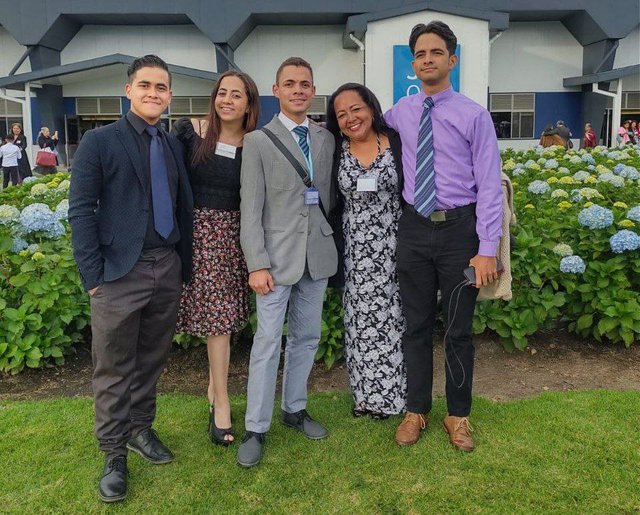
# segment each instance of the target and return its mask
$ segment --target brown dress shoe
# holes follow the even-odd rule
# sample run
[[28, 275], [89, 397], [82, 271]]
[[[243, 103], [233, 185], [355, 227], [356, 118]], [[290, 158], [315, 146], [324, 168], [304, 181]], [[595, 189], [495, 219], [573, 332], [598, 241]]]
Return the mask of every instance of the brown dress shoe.
[[474, 450], [474, 443], [471, 434], [473, 430], [467, 417], [446, 416], [444, 420], [444, 427], [446, 432], [448, 433], [450, 442], [457, 448], [466, 452], [470, 452]]
[[407, 412], [403, 420], [396, 430], [395, 437], [396, 443], [401, 446], [409, 446], [415, 444], [420, 437], [421, 431], [425, 429], [428, 421], [428, 418], [421, 414], [411, 412]]

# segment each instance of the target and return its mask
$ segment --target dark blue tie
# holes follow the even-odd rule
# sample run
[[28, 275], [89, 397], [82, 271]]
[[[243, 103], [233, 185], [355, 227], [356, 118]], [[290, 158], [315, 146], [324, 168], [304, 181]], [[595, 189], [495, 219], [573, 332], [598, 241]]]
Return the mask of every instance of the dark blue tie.
[[434, 104], [432, 97], [426, 97], [423, 104], [423, 112], [420, 120], [416, 161], [416, 170], [414, 196], [414, 207], [422, 216], [427, 217], [435, 210], [436, 202], [433, 135], [431, 115], [430, 111]]
[[156, 232], [166, 240], [173, 230], [174, 226], [173, 219], [173, 207], [169, 187], [169, 183], [165, 156], [162, 141], [157, 128], [153, 126], [147, 126], [145, 130], [151, 137], [149, 160], [150, 165], [152, 200], [153, 205], [154, 225]]

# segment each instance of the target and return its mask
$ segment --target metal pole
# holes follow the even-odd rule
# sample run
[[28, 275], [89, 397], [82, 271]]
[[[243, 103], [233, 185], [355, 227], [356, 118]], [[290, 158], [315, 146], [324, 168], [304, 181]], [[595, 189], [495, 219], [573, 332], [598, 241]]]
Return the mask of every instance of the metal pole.
[[25, 100], [23, 106], [23, 125], [27, 143], [26, 152], [30, 160], [31, 165], [35, 165], [33, 154], [32, 142], [34, 138], [31, 117], [31, 82], [25, 82]]
[[611, 135], [612, 147], [616, 140], [617, 130], [620, 125], [622, 102], [622, 80], [623, 79], [619, 78], [617, 83], [616, 94], [613, 100], [613, 118], [611, 128]]

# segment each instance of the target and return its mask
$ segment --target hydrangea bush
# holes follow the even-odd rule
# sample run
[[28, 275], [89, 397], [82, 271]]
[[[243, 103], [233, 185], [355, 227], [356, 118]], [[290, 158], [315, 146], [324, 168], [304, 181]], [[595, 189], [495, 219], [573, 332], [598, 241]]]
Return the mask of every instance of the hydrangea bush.
[[59, 364], [64, 363], [64, 355], [73, 351], [73, 344], [83, 340], [83, 333], [89, 322], [89, 306], [87, 296], [82, 287], [71, 251], [70, 234], [67, 221], [68, 202], [67, 198], [69, 183], [68, 174], [60, 173], [40, 178], [32, 177], [22, 185], [13, 186], [0, 193], [0, 312], [0, 372], [19, 373], [26, 366], [34, 368], [52, 362]]
[[[514, 189], [514, 202], [518, 223], [511, 229], [516, 244], [512, 250], [513, 298], [510, 302], [495, 301], [478, 304], [474, 326], [475, 332], [483, 332], [487, 327], [499, 333], [508, 348], [524, 348], [527, 344], [527, 337], [540, 329], [550, 328], [559, 322], [567, 323], [569, 330], [583, 336], [592, 336], [600, 341], [623, 342], [628, 346], [640, 339], [640, 147], [613, 150], [603, 147], [587, 150], [565, 150], [560, 147], [542, 148], [538, 147], [518, 152], [510, 150], [503, 153], [503, 171], [512, 178]], [[536, 167], [542, 157], [547, 159], [542, 167]], [[553, 185], [548, 190], [543, 184]]]

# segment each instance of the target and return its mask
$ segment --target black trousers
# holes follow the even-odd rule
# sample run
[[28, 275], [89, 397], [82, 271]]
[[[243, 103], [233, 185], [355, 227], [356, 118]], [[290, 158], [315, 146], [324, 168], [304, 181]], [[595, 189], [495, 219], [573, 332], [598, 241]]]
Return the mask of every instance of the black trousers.
[[3, 174], [3, 189], [6, 189], [8, 186], [10, 180], [14, 186], [21, 182], [21, 178], [19, 174], [19, 170], [18, 166], [6, 167], [2, 166]]
[[95, 433], [101, 449], [109, 456], [126, 454], [126, 444], [129, 439], [152, 425], [156, 409], [156, 385], [164, 367], [169, 353], [177, 319], [180, 295], [182, 286], [180, 258], [172, 246], [144, 251], [132, 270], [121, 279], [101, 284], [91, 298], [92, 348], [94, 371], [92, 382], [95, 400]]
[[[472, 342], [472, 323], [477, 293], [477, 288], [467, 286], [455, 289], [464, 279], [463, 270], [469, 266], [469, 260], [477, 254], [479, 242], [476, 230], [476, 218], [473, 212], [449, 221], [433, 222], [417, 213], [412, 206], [406, 206], [399, 222], [397, 254], [397, 262], [400, 290], [407, 327], [403, 340], [403, 348], [407, 373], [407, 410], [416, 413], [428, 413], [432, 406], [433, 360], [433, 333], [436, 317], [437, 293], [440, 289], [445, 323], [445, 329], [449, 327], [444, 349], [449, 365], [446, 369], [446, 395], [449, 415], [468, 416], [470, 412], [475, 349]], [[453, 321], [449, 328], [451, 317]]]

